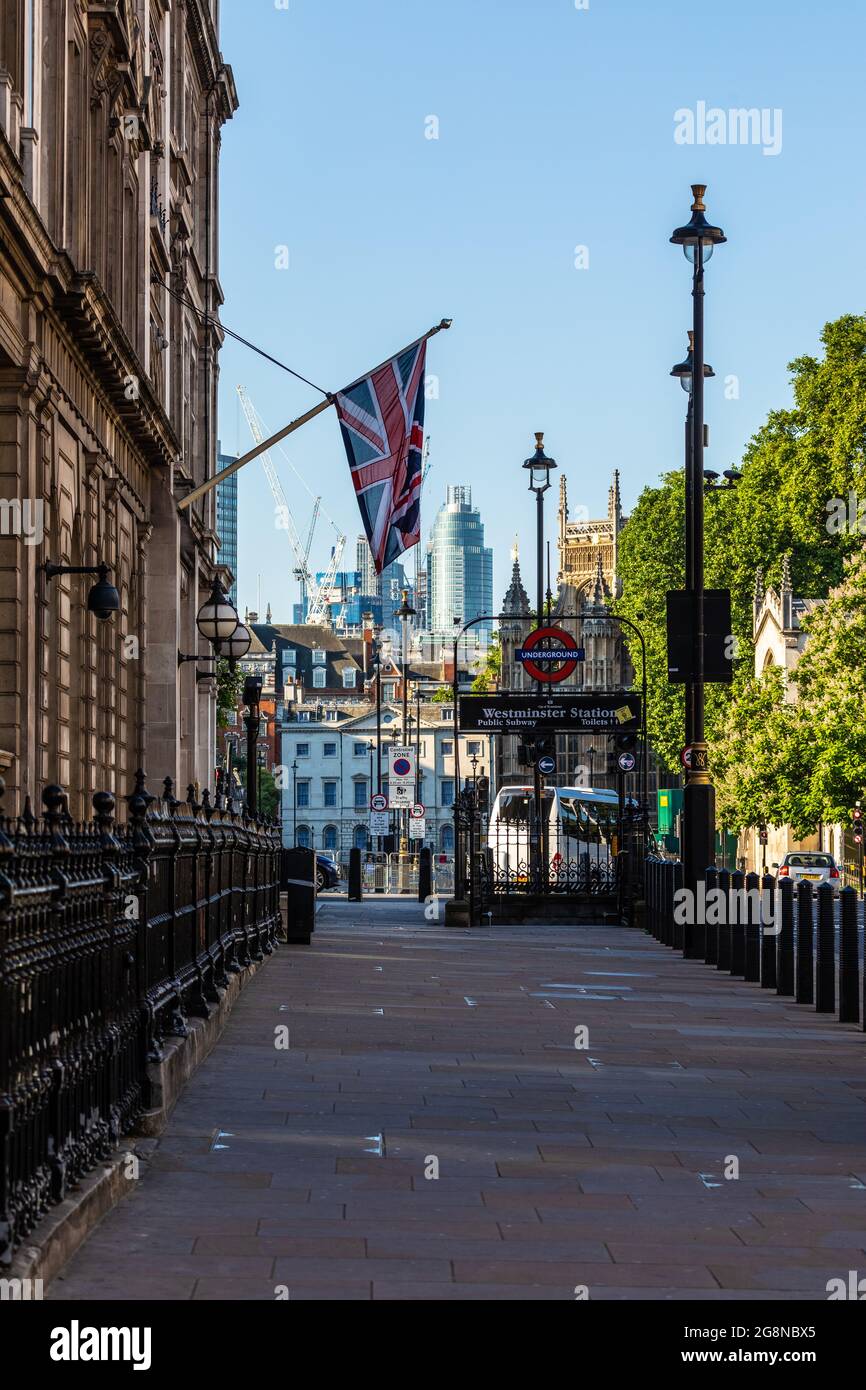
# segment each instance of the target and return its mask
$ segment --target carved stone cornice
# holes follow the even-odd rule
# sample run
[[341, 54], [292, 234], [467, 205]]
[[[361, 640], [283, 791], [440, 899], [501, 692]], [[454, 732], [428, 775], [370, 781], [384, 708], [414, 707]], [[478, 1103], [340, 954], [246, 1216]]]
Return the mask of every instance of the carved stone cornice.
[[101, 284], [93, 271], [75, 276], [67, 292], [56, 297], [56, 308], [73, 334], [77, 346], [88, 360], [116, 414], [148, 464], [168, 466], [179, 451], [179, 442], [163, 407], [154, 393], [141, 363]]

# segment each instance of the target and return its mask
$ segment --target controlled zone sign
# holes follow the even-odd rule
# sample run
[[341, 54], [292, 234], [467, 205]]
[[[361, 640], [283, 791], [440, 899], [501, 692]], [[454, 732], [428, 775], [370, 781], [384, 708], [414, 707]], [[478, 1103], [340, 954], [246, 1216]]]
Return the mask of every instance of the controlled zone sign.
[[641, 725], [641, 695], [631, 692], [613, 692], [555, 693], [535, 695], [507, 693], [490, 695], [463, 695], [459, 697], [458, 724], [460, 730], [507, 734], [529, 734], [599, 732], [639, 732]]
[[573, 636], [562, 629], [554, 626], [547, 626], [533, 630], [526, 638], [522, 647], [517, 649], [515, 655], [517, 660], [521, 661], [527, 674], [536, 680], [546, 683], [557, 683], [565, 679], [573, 673], [578, 662], [585, 659], [584, 649], [579, 647]]
[[415, 790], [414, 781], [398, 781], [389, 783], [389, 802], [391, 809], [411, 810], [415, 803]]
[[394, 783], [403, 781], [413, 783], [415, 778], [415, 750], [410, 746], [396, 746], [390, 750], [389, 759], [389, 786]]

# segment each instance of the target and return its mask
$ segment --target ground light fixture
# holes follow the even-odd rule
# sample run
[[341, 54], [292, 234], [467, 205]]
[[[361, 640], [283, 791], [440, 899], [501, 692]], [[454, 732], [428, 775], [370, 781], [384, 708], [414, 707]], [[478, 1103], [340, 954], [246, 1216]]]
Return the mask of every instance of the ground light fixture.
[[110, 567], [103, 563], [93, 566], [75, 566], [61, 565], [46, 561], [41, 567], [49, 581], [53, 578], [61, 575], [82, 574], [97, 574], [99, 577], [88, 593], [87, 608], [98, 620], [105, 621], [120, 610], [120, 598], [117, 588], [108, 581]]

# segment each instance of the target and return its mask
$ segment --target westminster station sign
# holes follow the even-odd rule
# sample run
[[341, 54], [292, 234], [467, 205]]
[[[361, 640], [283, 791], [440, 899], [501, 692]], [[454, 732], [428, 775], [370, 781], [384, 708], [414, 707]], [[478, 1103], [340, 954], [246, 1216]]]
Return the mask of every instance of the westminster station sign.
[[603, 693], [535, 695], [506, 693], [490, 695], [463, 695], [459, 697], [459, 730], [504, 734], [607, 732], [638, 731], [641, 723], [641, 696], [635, 693], [607, 692]]

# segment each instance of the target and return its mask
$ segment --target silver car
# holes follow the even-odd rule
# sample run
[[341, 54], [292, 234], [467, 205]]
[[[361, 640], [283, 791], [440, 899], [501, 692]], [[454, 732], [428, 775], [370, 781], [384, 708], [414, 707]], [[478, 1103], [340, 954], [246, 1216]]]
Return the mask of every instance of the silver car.
[[786, 878], [795, 883], [806, 881], [812, 883], [814, 891], [823, 883], [829, 883], [838, 897], [841, 884], [840, 875], [832, 855], [822, 852], [800, 851], [787, 852], [781, 864], [772, 866], [777, 870], [777, 883]]

